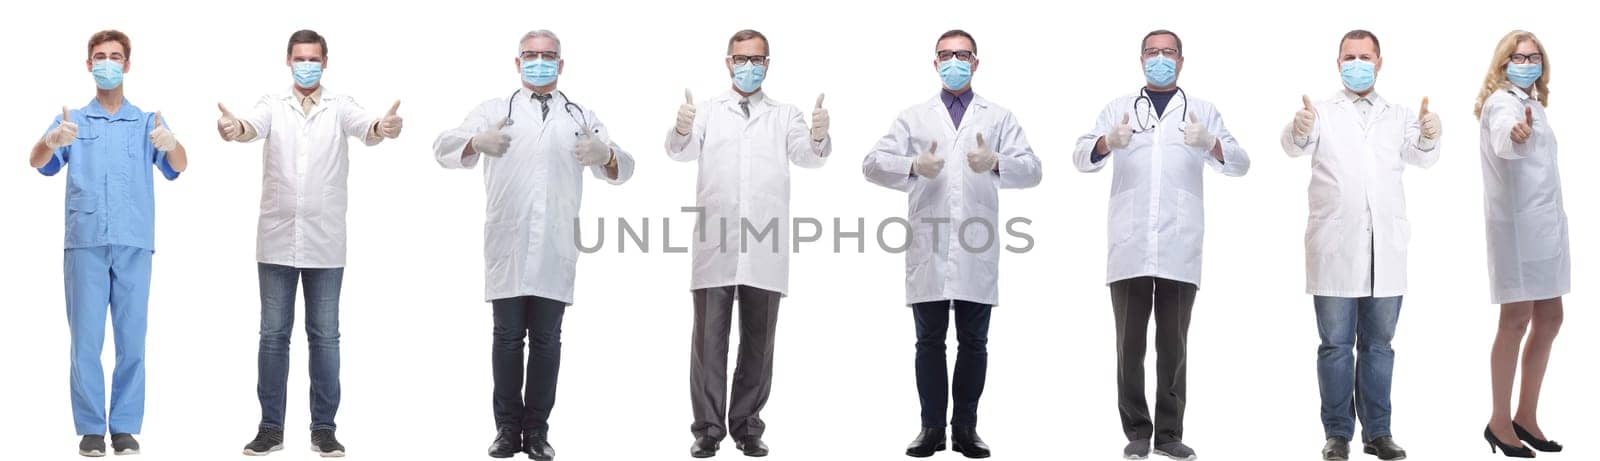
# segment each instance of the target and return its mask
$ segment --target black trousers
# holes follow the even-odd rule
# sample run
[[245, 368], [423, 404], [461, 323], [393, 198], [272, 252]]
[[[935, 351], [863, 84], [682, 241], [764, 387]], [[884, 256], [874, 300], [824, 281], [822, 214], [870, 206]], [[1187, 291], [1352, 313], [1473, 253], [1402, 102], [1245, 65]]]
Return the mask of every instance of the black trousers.
[[[778, 309], [781, 295], [777, 292], [741, 285], [694, 290], [694, 327], [691, 350], [690, 390], [694, 421], [690, 428], [695, 437], [710, 437], [720, 440], [730, 434], [736, 439], [762, 436], [766, 426], [759, 413], [768, 400], [771, 391]], [[732, 382], [731, 402], [729, 398], [727, 366], [734, 302], [736, 298], [738, 303], [740, 334], [737, 362]]]
[[[1110, 283], [1110, 289], [1117, 331], [1118, 373], [1118, 399], [1123, 430], [1130, 441], [1154, 438], [1156, 444], [1182, 440], [1186, 392], [1186, 343], [1191, 314], [1198, 287], [1192, 284], [1153, 277], [1139, 277]], [[1156, 382], [1156, 413], [1153, 425], [1144, 394], [1145, 381], [1144, 364], [1149, 320], [1153, 313], [1156, 320], [1157, 377]]]
[[[985, 385], [987, 362], [987, 335], [993, 306], [963, 301], [938, 301], [914, 304], [912, 308], [916, 330], [915, 374], [921, 407], [922, 427], [945, 427], [948, 404], [953, 397], [955, 407], [949, 423], [954, 426], [976, 426], [978, 404]], [[948, 378], [945, 353], [952, 306], [957, 330], [958, 348], [953, 379]]]
[[[561, 325], [566, 304], [545, 298], [528, 296], [493, 300], [493, 332], [492, 363], [494, 383], [493, 392], [493, 410], [497, 427], [508, 427], [523, 431], [548, 431], [548, 419], [555, 401], [561, 349]], [[528, 355], [524, 366], [524, 337], [528, 338]]]

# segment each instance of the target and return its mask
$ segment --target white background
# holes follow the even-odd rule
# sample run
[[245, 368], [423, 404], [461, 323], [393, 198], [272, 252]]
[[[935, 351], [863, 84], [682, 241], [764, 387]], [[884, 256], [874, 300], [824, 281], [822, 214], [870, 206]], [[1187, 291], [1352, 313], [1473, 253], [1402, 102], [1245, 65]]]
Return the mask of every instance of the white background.
[[[696, 167], [668, 160], [660, 146], [687, 86], [702, 100], [729, 87], [722, 60], [728, 35], [749, 26], [770, 36], [774, 63], [766, 85], [775, 100], [807, 106], [826, 91], [835, 149], [827, 167], [793, 172], [793, 216], [877, 220], [906, 214], [905, 194], [868, 184], [859, 171], [860, 160], [901, 109], [934, 96], [940, 84], [930, 62], [937, 35], [961, 27], [977, 36], [982, 63], [974, 79], [977, 92], [1016, 112], [1046, 170], [1040, 187], [1003, 193], [1002, 218], [1028, 216], [1037, 245], [1032, 253], [1003, 256], [1002, 304], [992, 318], [988, 383], [980, 411], [981, 431], [999, 459], [1117, 459], [1124, 443], [1116, 411], [1113, 322], [1104, 281], [1106, 205], [1111, 172], [1083, 175], [1070, 167], [1073, 144], [1106, 102], [1143, 84], [1135, 46], [1147, 30], [1170, 27], [1184, 37], [1187, 63], [1179, 82], [1194, 97], [1213, 101], [1254, 161], [1248, 177], [1208, 175], [1205, 277], [1191, 328], [1187, 440], [1206, 460], [1315, 459], [1322, 442], [1314, 364], [1317, 334], [1302, 274], [1308, 160], [1283, 156], [1277, 137], [1306, 94], [1321, 99], [1340, 89], [1334, 59], [1340, 34], [1358, 26], [1378, 33], [1387, 59], [1377, 87], [1388, 100], [1412, 106], [1428, 95], [1445, 128], [1442, 162], [1406, 175], [1413, 233], [1409, 290], [1395, 344], [1394, 432], [1417, 460], [1489, 458], [1479, 434], [1489, 414], [1488, 353], [1499, 310], [1488, 303], [1477, 124], [1470, 112], [1494, 44], [1511, 28], [1529, 28], [1546, 41], [1554, 71], [1552, 121], [1561, 137], [1576, 284], [1544, 390], [1543, 428], [1571, 450], [1552, 459], [1593, 459], [1594, 404], [1592, 266], [1594, 142], [1584, 135], [1598, 122], [1586, 84], [1598, 71], [1580, 2], [1140, 2], [1071, 7], [988, 0], [980, 2], [637, 2], [191, 2], [24, 2], [0, 16], [0, 43], [6, 43], [6, 109], [0, 113], [0, 145], [13, 154], [0, 170], [0, 255], [0, 447], [9, 459], [75, 459], [67, 386], [68, 350], [61, 272], [63, 176], [43, 177], [24, 164], [25, 153], [63, 106], [82, 107], [94, 93], [83, 62], [87, 36], [106, 27], [127, 31], [134, 41], [126, 95], [144, 110], [162, 110], [190, 154], [190, 168], [178, 181], [157, 184], [157, 248], [149, 321], [145, 459], [220, 459], [236, 455], [256, 429], [255, 367], [259, 310], [254, 252], [262, 145], [223, 144], [213, 131], [219, 101], [239, 111], [292, 83], [282, 58], [290, 32], [311, 27], [331, 40], [325, 84], [379, 112], [400, 98], [406, 133], [375, 148], [352, 147], [349, 260], [342, 301], [343, 402], [337, 422], [351, 457], [379, 459], [475, 459], [492, 439], [489, 306], [482, 302], [482, 173], [439, 169], [430, 144], [482, 100], [507, 95], [520, 84], [512, 60], [521, 33], [543, 27], [561, 34], [567, 66], [560, 89], [595, 111], [639, 161], [634, 180], [618, 188], [587, 180], [584, 217], [674, 218], [693, 198]], [[912, 368], [914, 327], [903, 301], [903, 256], [875, 250], [831, 255], [815, 243], [792, 258], [792, 294], [783, 304], [775, 388], [765, 413], [773, 459], [898, 459], [920, 424]], [[687, 383], [691, 304], [688, 254], [618, 254], [612, 246], [581, 258], [575, 304], [566, 315], [561, 383], [551, 438], [562, 459], [680, 459], [691, 444]], [[296, 329], [285, 452], [273, 458], [308, 459], [305, 336]], [[688, 219], [678, 218], [674, 239], [687, 235]], [[729, 440], [720, 457], [740, 457]]]

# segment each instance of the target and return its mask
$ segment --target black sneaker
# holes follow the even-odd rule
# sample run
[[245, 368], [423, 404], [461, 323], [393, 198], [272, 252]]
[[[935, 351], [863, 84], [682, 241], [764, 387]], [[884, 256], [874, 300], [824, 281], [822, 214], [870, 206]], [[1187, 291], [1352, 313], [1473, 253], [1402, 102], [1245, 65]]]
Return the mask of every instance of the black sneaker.
[[112, 447], [114, 454], [121, 456], [124, 455], [136, 455], [140, 453], [140, 447], [138, 442], [131, 434], [123, 433], [117, 433], [112, 435]]
[[86, 457], [103, 457], [106, 453], [106, 445], [103, 435], [86, 435], [82, 437], [79, 446], [79, 455]]
[[261, 428], [253, 440], [244, 447], [243, 454], [249, 456], [264, 456], [283, 448], [283, 433], [281, 430]]
[[318, 453], [323, 457], [344, 457], [345, 447], [336, 440], [333, 429], [321, 429], [313, 431], [311, 439], [312, 441], [312, 450]]

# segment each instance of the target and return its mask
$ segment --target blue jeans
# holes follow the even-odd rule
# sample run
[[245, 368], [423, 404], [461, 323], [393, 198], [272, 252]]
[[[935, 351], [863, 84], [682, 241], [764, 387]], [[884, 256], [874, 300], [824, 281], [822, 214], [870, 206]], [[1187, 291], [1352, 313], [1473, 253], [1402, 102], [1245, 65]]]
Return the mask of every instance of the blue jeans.
[[[71, 353], [70, 384], [74, 423], [77, 435], [102, 435], [108, 433], [138, 434], [142, 431], [145, 391], [145, 341], [152, 256], [152, 250], [116, 245], [68, 249], [64, 253], [64, 268], [68, 324], [71, 332]], [[105, 377], [101, 362], [108, 312], [112, 323], [116, 357], [112, 380], [109, 420], [105, 395]]]
[[258, 381], [257, 390], [262, 412], [260, 428], [283, 431], [290, 355], [289, 346], [294, 320], [297, 281], [305, 285], [306, 335], [310, 344], [311, 430], [335, 429], [334, 419], [340, 400], [339, 372], [340, 368], [338, 310], [343, 268], [304, 269], [258, 262], [261, 305], [261, 321], [258, 360]]
[[1390, 426], [1391, 403], [1390, 396], [1394, 359], [1391, 341], [1394, 336], [1403, 297], [1383, 297], [1346, 298], [1315, 296], [1314, 301], [1321, 343], [1318, 350], [1318, 377], [1321, 399], [1321, 415], [1326, 437], [1341, 437], [1353, 439], [1355, 421], [1358, 415], [1362, 425], [1362, 442], [1369, 442], [1377, 438], [1391, 435]]

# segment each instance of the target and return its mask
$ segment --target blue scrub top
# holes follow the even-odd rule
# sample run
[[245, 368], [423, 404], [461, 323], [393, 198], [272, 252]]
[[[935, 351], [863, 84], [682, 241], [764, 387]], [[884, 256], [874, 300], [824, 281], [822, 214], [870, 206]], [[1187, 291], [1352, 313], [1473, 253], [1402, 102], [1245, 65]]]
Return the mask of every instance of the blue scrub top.
[[[154, 251], [154, 170], [158, 169], [168, 181], [180, 176], [167, 161], [166, 152], [156, 150], [148, 138], [155, 125], [155, 114], [143, 112], [125, 99], [116, 114], [107, 114], [97, 100], [91, 100], [87, 106], [70, 112], [71, 120], [79, 126], [75, 142], [55, 151], [51, 160], [37, 171], [50, 177], [67, 168], [65, 215], [65, 249], [120, 245]], [[62, 123], [58, 117], [46, 132]]]

